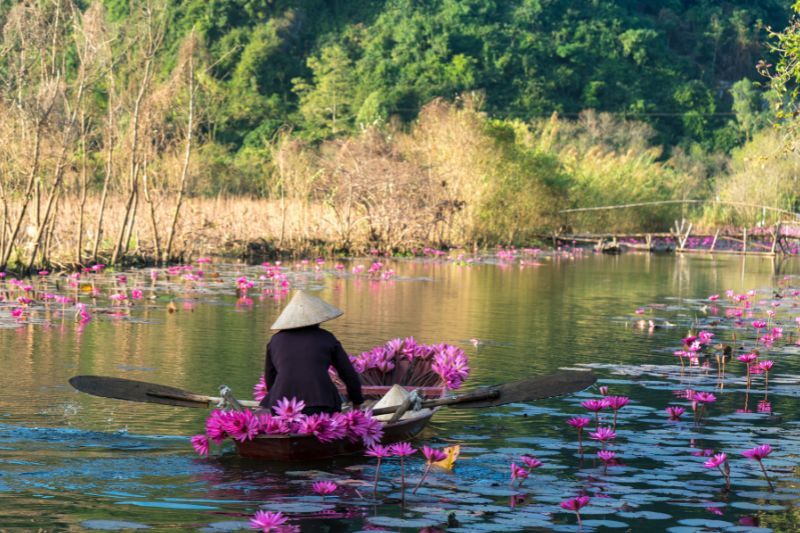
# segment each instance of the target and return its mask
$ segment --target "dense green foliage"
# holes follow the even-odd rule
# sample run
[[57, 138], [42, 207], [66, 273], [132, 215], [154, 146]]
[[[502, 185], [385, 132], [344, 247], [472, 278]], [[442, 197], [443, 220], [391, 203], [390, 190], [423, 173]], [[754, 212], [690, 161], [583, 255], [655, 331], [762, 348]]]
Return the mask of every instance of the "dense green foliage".
[[[360, 126], [396, 116], [406, 121], [415, 117], [421, 107], [435, 97], [451, 99], [462, 92], [479, 90], [485, 93], [485, 110], [495, 117], [528, 120], [548, 116], [555, 111], [568, 116], [589, 108], [650, 122], [658, 134], [656, 142], [667, 145], [700, 143], [707, 149], [728, 150], [744, 139], [750, 126], [739, 128], [735, 122], [731, 88], [738, 80], [759, 78], [753, 66], [766, 55], [764, 26], [784, 27], [791, 4], [785, 0], [671, 0], [652, 2], [625, 0], [429, 0], [395, 0], [350, 2], [339, 0], [173, 0], [169, 53], [189, 30], [196, 26], [213, 56], [213, 71], [224, 97], [217, 102], [215, 140], [235, 152], [247, 145], [259, 145], [286, 124], [313, 139], [354, 131]], [[114, 18], [125, 19], [128, 0], [104, 0]]]

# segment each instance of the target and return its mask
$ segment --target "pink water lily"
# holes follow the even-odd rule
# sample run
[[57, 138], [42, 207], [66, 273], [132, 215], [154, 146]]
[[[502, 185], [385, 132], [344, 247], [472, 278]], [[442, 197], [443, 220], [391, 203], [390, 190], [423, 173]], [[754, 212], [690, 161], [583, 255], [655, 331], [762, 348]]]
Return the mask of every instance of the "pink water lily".
[[224, 425], [225, 432], [235, 440], [242, 442], [251, 440], [258, 435], [260, 428], [260, 422], [250, 409], [245, 409], [241, 411], [233, 411], [229, 412], [225, 420]]
[[605, 400], [609, 408], [611, 408], [614, 412], [612, 428], [616, 428], [617, 419], [617, 415], [619, 410], [630, 402], [629, 397], [625, 396], [606, 396]]
[[725, 463], [727, 459], [727, 455], [724, 453], [716, 454], [704, 463], [704, 468], [716, 468]]
[[522, 483], [528, 476], [528, 471], [512, 462], [510, 466], [511, 471], [510, 474], [510, 484], [513, 485], [514, 481], [519, 480], [519, 487]]
[[756, 353], [748, 353], [737, 356], [737, 359], [742, 362], [749, 365], [753, 363], [757, 360], [758, 356]]
[[378, 444], [370, 445], [365, 453], [365, 454], [369, 456], [378, 458], [379, 459], [393, 456], [389, 446], [385, 446]]
[[567, 424], [576, 428], [577, 430], [579, 449], [579, 454], [583, 454], [582, 443], [582, 439], [583, 429], [592, 421], [588, 418], [584, 417], [574, 417], [567, 420]]
[[712, 403], [716, 401], [716, 397], [713, 393], [707, 392], [698, 391], [694, 396], [694, 401], [702, 403]]
[[266, 397], [268, 391], [264, 375], [262, 374], [259, 380], [253, 388], [253, 396], [255, 401], [260, 402]]
[[288, 399], [284, 397], [277, 402], [273, 409], [276, 414], [288, 422], [292, 422], [297, 421], [301, 418], [303, 409], [305, 408], [305, 402], [301, 400], [297, 400], [296, 398]]
[[604, 464], [604, 474], [607, 473], [608, 466], [616, 464], [616, 452], [609, 450], [597, 450], [597, 456]]
[[605, 399], [609, 407], [613, 410], [619, 410], [630, 402], [629, 398], [625, 396], [607, 396]]
[[769, 486], [770, 490], [774, 490], [774, 488], [763, 464], [763, 460], [772, 453], [772, 448], [768, 443], [742, 452], [742, 455], [746, 457], [757, 461]]
[[581, 402], [581, 405], [589, 411], [594, 413], [596, 426], [599, 427], [600, 423], [600, 411], [609, 407], [609, 405], [605, 398], [600, 399], [592, 399]]
[[685, 412], [685, 408], [678, 406], [669, 406], [665, 409], [671, 420], [679, 420], [680, 418]]
[[771, 445], [765, 444], [742, 452], [742, 455], [750, 459], [760, 461], [769, 456], [772, 451]]
[[204, 456], [208, 456], [209, 452], [209, 442], [208, 438], [204, 435], [197, 435], [191, 438], [191, 442], [194, 449], [199, 455]]
[[223, 440], [227, 437], [225, 426], [226, 426], [227, 413], [220, 410], [214, 410], [210, 415], [206, 421], [206, 434], [208, 438], [217, 444], [221, 444]]
[[609, 406], [605, 399], [592, 399], [581, 402], [581, 406], [592, 412], [596, 413], [608, 407]]
[[576, 516], [579, 526], [583, 525], [582, 524], [580, 514], [580, 509], [584, 507], [589, 503], [590, 499], [588, 496], [579, 496], [560, 502], [560, 505], [563, 509], [575, 512]]
[[535, 457], [527, 455], [523, 455], [520, 459], [527, 468], [529, 473], [534, 469], [539, 468], [543, 463]]
[[704, 463], [704, 467], [710, 469], [717, 468], [722, 475], [725, 481], [725, 491], [729, 491], [731, 484], [730, 468], [725, 452], [716, 454]]
[[608, 427], [602, 426], [597, 429], [596, 431], [589, 434], [591, 439], [601, 442], [602, 446], [604, 447], [606, 443], [616, 438], [616, 432], [612, 429]]
[[426, 459], [426, 464], [422, 475], [418, 483], [415, 487], [412, 493], [416, 493], [416, 492], [422, 484], [431, 470], [433, 463], [447, 459], [447, 453], [439, 449], [423, 446], [422, 452]]
[[258, 510], [250, 520], [250, 527], [266, 533], [280, 530], [288, 520], [281, 512], [267, 512]]
[[393, 455], [400, 458], [401, 474], [401, 502], [405, 501], [404, 497], [405, 491], [405, 465], [404, 463], [405, 457], [410, 456], [418, 451], [407, 442], [400, 442], [390, 446], [390, 450]]
[[377, 493], [377, 487], [382, 459], [389, 457], [391, 457], [392, 453], [389, 447], [377, 444], [371, 444], [365, 453], [368, 456], [377, 458], [377, 465], [376, 467], [373, 485], [373, 498]]
[[566, 423], [578, 429], [581, 429], [587, 426], [591, 421], [589, 418], [583, 417], [575, 417], [569, 419]]
[[773, 367], [774, 363], [772, 360], [763, 360], [758, 363], [758, 367], [764, 374], [765, 378], [764, 383], [765, 387], [765, 391], [764, 402], [767, 402], [768, 391], [769, 377], [769, 373]]
[[447, 453], [440, 449], [423, 446], [422, 450], [427, 462], [429, 463], [438, 462], [443, 460], [447, 458]]
[[334, 482], [324, 480], [312, 483], [312, 489], [316, 494], [324, 496], [331, 494], [338, 489], [338, 485]]

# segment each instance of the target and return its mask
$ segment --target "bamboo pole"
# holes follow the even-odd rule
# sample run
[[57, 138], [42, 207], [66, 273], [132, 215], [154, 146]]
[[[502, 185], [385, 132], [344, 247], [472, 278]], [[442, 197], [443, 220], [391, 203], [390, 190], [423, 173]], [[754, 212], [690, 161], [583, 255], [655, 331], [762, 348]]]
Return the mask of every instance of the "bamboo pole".
[[776, 223], [775, 226], [773, 236], [773, 240], [771, 249], [771, 253], [774, 255], [776, 253], [776, 249], [779, 236], [780, 228], [780, 223]]
[[643, 207], [661, 205], [686, 204], [706, 204], [727, 205], [739, 207], [757, 208], [789, 215], [796, 217], [800, 217], [800, 213], [790, 211], [778, 208], [743, 202], [736, 202], [712, 200], [664, 200], [662, 201], [641, 202], [606, 206], [601, 206], [560, 210], [559, 213], [572, 213], [619, 209], [637, 207]]
[[713, 253], [719, 236], [720, 231], [719, 228], [717, 228], [709, 251]]
[[743, 244], [743, 248], [742, 253], [746, 255], [747, 253], [747, 229], [745, 226], [743, 229], [743, 238], [742, 240]]

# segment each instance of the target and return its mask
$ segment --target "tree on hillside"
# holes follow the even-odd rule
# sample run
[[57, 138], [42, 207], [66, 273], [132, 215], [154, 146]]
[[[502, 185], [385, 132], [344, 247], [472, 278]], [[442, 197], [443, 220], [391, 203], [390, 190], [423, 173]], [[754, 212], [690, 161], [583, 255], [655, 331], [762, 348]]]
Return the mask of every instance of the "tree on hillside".
[[352, 99], [354, 79], [351, 60], [342, 46], [332, 45], [324, 48], [320, 56], [308, 58], [308, 66], [312, 72], [312, 79], [310, 83], [300, 77], [294, 80], [294, 90], [300, 98], [299, 109], [305, 120], [308, 128], [317, 136], [335, 135], [348, 128], [353, 122], [353, 103]]

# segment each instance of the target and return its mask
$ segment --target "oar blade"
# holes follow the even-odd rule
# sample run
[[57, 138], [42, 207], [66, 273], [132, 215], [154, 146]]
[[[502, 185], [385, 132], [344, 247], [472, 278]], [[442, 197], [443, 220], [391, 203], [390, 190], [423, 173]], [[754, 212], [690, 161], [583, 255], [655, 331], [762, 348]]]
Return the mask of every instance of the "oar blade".
[[126, 379], [103, 376], [82, 375], [70, 378], [69, 383], [79, 391], [96, 396], [138, 402], [187, 407], [208, 408], [208, 397], [198, 395], [179, 389], [158, 384]]
[[500, 393], [494, 398], [464, 402], [451, 405], [450, 408], [476, 408], [497, 406], [512, 403], [521, 403], [555, 397], [584, 390], [596, 382], [597, 377], [592, 371], [560, 371], [553, 374], [535, 377], [492, 387], [487, 387], [486, 390], [496, 390]]

